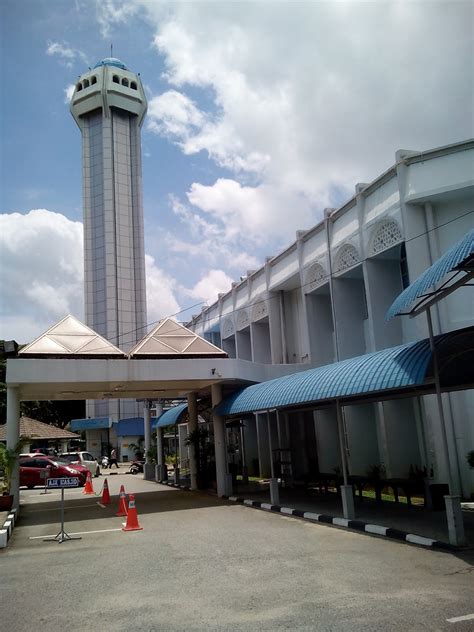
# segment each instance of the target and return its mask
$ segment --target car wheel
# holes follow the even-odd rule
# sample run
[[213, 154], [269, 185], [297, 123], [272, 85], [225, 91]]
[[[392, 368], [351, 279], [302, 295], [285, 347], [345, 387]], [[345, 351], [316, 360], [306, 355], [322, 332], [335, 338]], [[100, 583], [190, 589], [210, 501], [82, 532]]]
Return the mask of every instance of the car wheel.
[[100, 475], [100, 469], [98, 466], [95, 473], [95, 477], [99, 477]]

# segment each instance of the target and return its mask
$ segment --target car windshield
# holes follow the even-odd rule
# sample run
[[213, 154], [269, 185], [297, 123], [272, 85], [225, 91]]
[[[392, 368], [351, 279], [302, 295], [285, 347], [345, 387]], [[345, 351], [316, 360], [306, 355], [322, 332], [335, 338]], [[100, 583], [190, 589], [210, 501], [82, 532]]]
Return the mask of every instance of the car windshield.
[[67, 463], [77, 462], [81, 461], [78, 454], [61, 454], [60, 456], [60, 460]]

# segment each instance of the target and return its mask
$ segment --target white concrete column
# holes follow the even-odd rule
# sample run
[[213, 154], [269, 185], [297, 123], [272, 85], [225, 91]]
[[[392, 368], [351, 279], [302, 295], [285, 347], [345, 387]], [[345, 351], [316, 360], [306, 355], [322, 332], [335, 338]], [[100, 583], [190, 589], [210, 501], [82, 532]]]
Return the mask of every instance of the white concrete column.
[[149, 453], [150, 448], [151, 450], [151, 431], [150, 410], [150, 406], [151, 402], [149, 400], [145, 400], [143, 409], [144, 417], [145, 460], [144, 469], [144, 480], [153, 480], [155, 472], [155, 469], [153, 465], [150, 460]]
[[[14, 450], [19, 442], [20, 434], [20, 410], [19, 389], [15, 386], [7, 386], [7, 423], [6, 432], [7, 448]], [[10, 492], [13, 496], [13, 509], [19, 509], [19, 462], [17, 458], [12, 474]]]
[[[227, 460], [225, 436], [225, 423], [223, 418], [213, 413], [214, 440], [217, 484], [217, 496], [230, 496], [232, 493], [232, 481], [231, 476], [227, 470]], [[211, 390], [212, 404], [214, 408], [222, 400], [222, 389], [220, 384], [211, 384]]]
[[144, 437], [145, 459], [146, 463], [149, 463], [149, 459], [148, 452], [151, 448], [151, 437], [150, 414], [150, 400], [145, 400], [143, 408], [144, 418]]
[[[187, 398], [188, 404], [188, 435], [192, 433], [197, 433], [198, 429], [197, 397], [195, 392], [193, 392], [188, 394]], [[198, 464], [197, 462], [198, 458], [197, 449], [198, 451], [197, 441], [190, 442], [189, 449], [190, 485], [191, 490], [195, 490], [198, 488], [197, 481], [197, 470]]]

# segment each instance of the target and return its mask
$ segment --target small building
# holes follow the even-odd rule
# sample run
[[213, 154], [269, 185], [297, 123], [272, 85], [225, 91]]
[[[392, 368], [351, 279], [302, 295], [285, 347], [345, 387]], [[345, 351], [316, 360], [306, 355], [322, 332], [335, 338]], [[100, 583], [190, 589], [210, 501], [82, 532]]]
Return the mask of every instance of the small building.
[[[21, 451], [26, 453], [38, 449], [54, 448], [60, 452], [67, 452], [70, 448], [72, 443], [76, 443], [75, 450], [81, 439], [80, 435], [58, 427], [35, 420], [25, 416], [20, 417], [20, 437], [25, 440]], [[0, 425], [0, 441], [6, 441], [6, 424]]]

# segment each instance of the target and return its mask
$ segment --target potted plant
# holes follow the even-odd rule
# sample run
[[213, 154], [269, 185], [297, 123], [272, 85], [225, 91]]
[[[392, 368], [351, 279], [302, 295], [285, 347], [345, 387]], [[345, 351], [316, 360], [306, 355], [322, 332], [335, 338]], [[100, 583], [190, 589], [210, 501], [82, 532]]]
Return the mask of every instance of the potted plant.
[[13, 495], [10, 494], [13, 470], [22, 448], [23, 442], [19, 441], [14, 449], [7, 448], [4, 444], [0, 443], [0, 511], [7, 511], [12, 508], [13, 500]]

